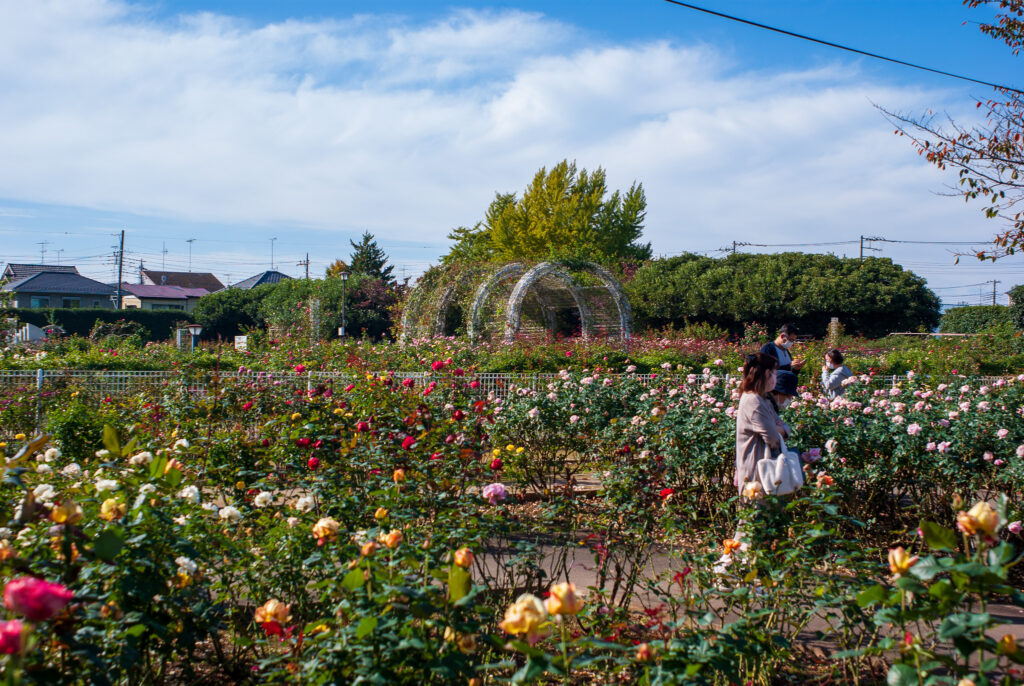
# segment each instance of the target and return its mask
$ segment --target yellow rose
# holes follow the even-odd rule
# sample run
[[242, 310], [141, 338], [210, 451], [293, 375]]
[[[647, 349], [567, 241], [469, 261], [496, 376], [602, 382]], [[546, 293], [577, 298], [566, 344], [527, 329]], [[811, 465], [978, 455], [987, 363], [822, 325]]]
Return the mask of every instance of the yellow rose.
[[361, 549], [361, 555], [365, 557], [369, 557], [373, 556], [377, 549], [377, 543], [374, 541], [369, 541], [363, 545]]
[[82, 521], [84, 514], [81, 506], [73, 500], [69, 499], [63, 501], [52, 509], [50, 516], [53, 521], [58, 524], [76, 524]]
[[172, 469], [176, 469], [179, 471], [184, 471], [184, 465], [179, 461], [175, 458], [171, 458], [166, 464], [164, 470], [164, 474], [169, 473]]
[[552, 615], [577, 615], [583, 608], [584, 603], [583, 599], [576, 594], [576, 588], [574, 584], [567, 582], [554, 585], [550, 588], [549, 595], [545, 602], [547, 612]]
[[957, 523], [959, 528], [968, 535], [974, 535], [978, 533], [983, 533], [990, 537], [994, 536], [1000, 525], [999, 514], [984, 501], [979, 501], [967, 512], [959, 512], [957, 516]]
[[648, 643], [644, 642], [637, 645], [635, 656], [637, 661], [643, 663], [650, 662], [653, 658], [653, 650]]
[[547, 634], [548, 620], [547, 613], [541, 600], [532, 594], [523, 594], [506, 610], [503, 621], [498, 626], [507, 633], [525, 636], [528, 642], [533, 645]]
[[244, 490], [246, 487], [245, 481], [240, 480], [235, 483], [235, 488], [239, 490]]
[[326, 542], [331, 542], [336, 540], [340, 526], [337, 521], [329, 517], [319, 519], [312, 529], [312, 533], [318, 540], [318, 545], [322, 545]]
[[15, 440], [25, 440], [27, 436], [23, 433], [19, 433], [15, 435]]
[[501, 452], [501, 448], [496, 448], [492, 450], [492, 455], [495, 456], [500, 456]]
[[298, 421], [301, 417], [301, 413], [297, 412], [295, 412], [290, 416], [291, 421]]
[[911, 556], [902, 546], [889, 550], [888, 558], [890, 569], [895, 578], [899, 578], [910, 570], [918, 561], [918, 556]]
[[405, 539], [401, 530], [393, 530], [384, 537], [384, 543], [386, 547], [392, 550], [396, 549], [401, 543]]
[[127, 506], [125, 503], [120, 503], [115, 499], [111, 498], [104, 501], [101, 506], [100, 511], [100, 517], [105, 520], [110, 521], [121, 518], [126, 514]]
[[400, 468], [394, 470], [393, 475], [393, 479], [396, 484], [404, 482], [406, 479], [406, 474], [404, 469]]
[[515, 449], [516, 454], [520, 454], [524, 452], [524, 448], [523, 447], [519, 447]]
[[474, 556], [471, 550], [467, 547], [464, 547], [457, 550], [454, 554], [454, 564], [467, 569], [473, 564]]
[[379, 521], [386, 519], [390, 511], [382, 507], [378, 507], [374, 514], [374, 518]]
[[508, 444], [505, 449], [509, 452], [513, 452], [515, 450], [515, 446], [512, 444]]
[[255, 614], [255, 621], [260, 624], [271, 622], [275, 622], [283, 624], [291, 620], [290, 606], [275, 599], [270, 599], [262, 606], [256, 609]]
[[344, 414], [344, 409], [342, 408], [335, 408], [332, 412], [334, 415], [339, 416]]
[[1005, 634], [999, 641], [997, 645], [997, 653], [1005, 655], [1012, 655], [1017, 653], [1017, 647], [1015, 637], [1010, 634]]
[[757, 481], [748, 481], [743, 484], [742, 495], [743, 497], [749, 499], [756, 499], [762, 497], [764, 493], [761, 484]]

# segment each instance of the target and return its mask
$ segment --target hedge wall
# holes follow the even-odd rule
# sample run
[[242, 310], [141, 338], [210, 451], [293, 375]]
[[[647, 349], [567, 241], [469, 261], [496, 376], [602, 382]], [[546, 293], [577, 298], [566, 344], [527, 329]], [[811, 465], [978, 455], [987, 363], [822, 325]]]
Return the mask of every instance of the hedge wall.
[[982, 306], [962, 306], [949, 309], [941, 317], [939, 331], [943, 333], [979, 333], [992, 328], [1006, 324], [1012, 324], [1011, 308], [1000, 305], [986, 305]]
[[1011, 319], [1015, 327], [1019, 331], [1024, 331], [1024, 285], [1018, 285], [1009, 291]]
[[96, 321], [111, 322], [125, 320], [139, 323], [149, 331], [148, 341], [161, 341], [169, 339], [173, 336], [176, 322], [189, 322], [189, 317], [186, 313], [178, 311], [156, 311], [133, 309], [128, 310], [44, 308], [39, 309], [3, 308], [0, 312], [0, 319], [15, 318], [24, 323], [30, 323], [43, 328], [52, 323], [58, 325], [69, 335], [88, 336]]

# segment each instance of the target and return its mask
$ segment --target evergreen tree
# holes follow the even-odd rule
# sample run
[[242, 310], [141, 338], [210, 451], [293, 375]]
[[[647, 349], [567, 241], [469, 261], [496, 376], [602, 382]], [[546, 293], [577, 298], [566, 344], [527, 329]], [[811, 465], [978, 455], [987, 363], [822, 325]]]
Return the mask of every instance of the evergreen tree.
[[353, 251], [350, 257], [349, 263], [352, 274], [364, 274], [372, 278], [379, 279], [389, 284], [395, 283], [392, 274], [394, 266], [385, 266], [388, 261], [388, 256], [376, 243], [372, 234], [365, 231], [358, 244], [350, 240]]

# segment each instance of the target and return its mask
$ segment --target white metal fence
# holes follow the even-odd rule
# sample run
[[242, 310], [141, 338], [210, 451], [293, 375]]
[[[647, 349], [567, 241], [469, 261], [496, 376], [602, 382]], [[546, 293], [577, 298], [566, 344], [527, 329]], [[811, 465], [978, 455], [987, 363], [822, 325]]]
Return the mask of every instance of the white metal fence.
[[[100, 394], [113, 396], [128, 394], [147, 388], [165, 387], [184, 388], [189, 392], [204, 394], [214, 383], [243, 381], [256, 382], [270, 386], [303, 387], [310, 389], [322, 384], [333, 385], [352, 382], [365, 377], [365, 372], [326, 372], [312, 371], [299, 374], [292, 372], [224, 372], [185, 370], [165, 370], [157, 371], [37, 369], [33, 370], [0, 370], [0, 389], [34, 389], [40, 393], [70, 386]], [[511, 387], [522, 387], [540, 390], [560, 377], [555, 373], [481, 373], [466, 376], [462, 379], [479, 381], [479, 391], [484, 394], [492, 392], [501, 398]], [[457, 378], [451, 375], [419, 372], [395, 372], [396, 379], [412, 378], [421, 386], [433, 381], [450, 383]], [[988, 376], [958, 377], [928, 379], [934, 382], [981, 384], [990, 384], [1003, 377]], [[664, 384], [667, 378], [682, 380], [688, 375], [671, 372], [655, 375], [636, 374], [636, 378], [646, 385], [651, 383]], [[886, 376], [872, 376], [871, 385], [878, 387], [890, 387], [907, 380], [904, 376]], [[622, 374], [601, 374], [616, 379]]]

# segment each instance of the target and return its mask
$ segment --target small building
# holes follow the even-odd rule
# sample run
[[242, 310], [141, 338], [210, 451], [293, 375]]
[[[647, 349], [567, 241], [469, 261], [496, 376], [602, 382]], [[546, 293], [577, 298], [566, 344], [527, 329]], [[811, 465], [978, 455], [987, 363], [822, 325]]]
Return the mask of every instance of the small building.
[[163, 310], [191, 312], [200, 298], [209, 292], [204, 288], [187, 288], [176, 286], [122, 283], [122, 305], [123, 309]]
[[223, 284], [213, 273], [188, 272], [172, 272], [141, 269], [140, 274], [140, 283], [159, 286], [174, 286], [189, 289], [205, 289], [208, 294], [225, 288]]
[[75, 274], [79, 273], [76, 266], [23, 264], [7, 264], [2, 274], [2, 278], [11, 281], [24, 278], [44, 271], [49, 272]]
[[246, 290], [251, 289], [261, 285], [278, 283], [293, 278], [283, 273], [275, 270], [268, 270], [231, 285], [227, 288], [241, 289]]
[[102, 283], [73, 272], [46, 270], [33, 273], [11, 281], [3, 286], [0, 291], [11, 294], [11, 306], [17, 308], [86, 308], [115, 309], [112, 297], [116, 290], [114, 286]]

